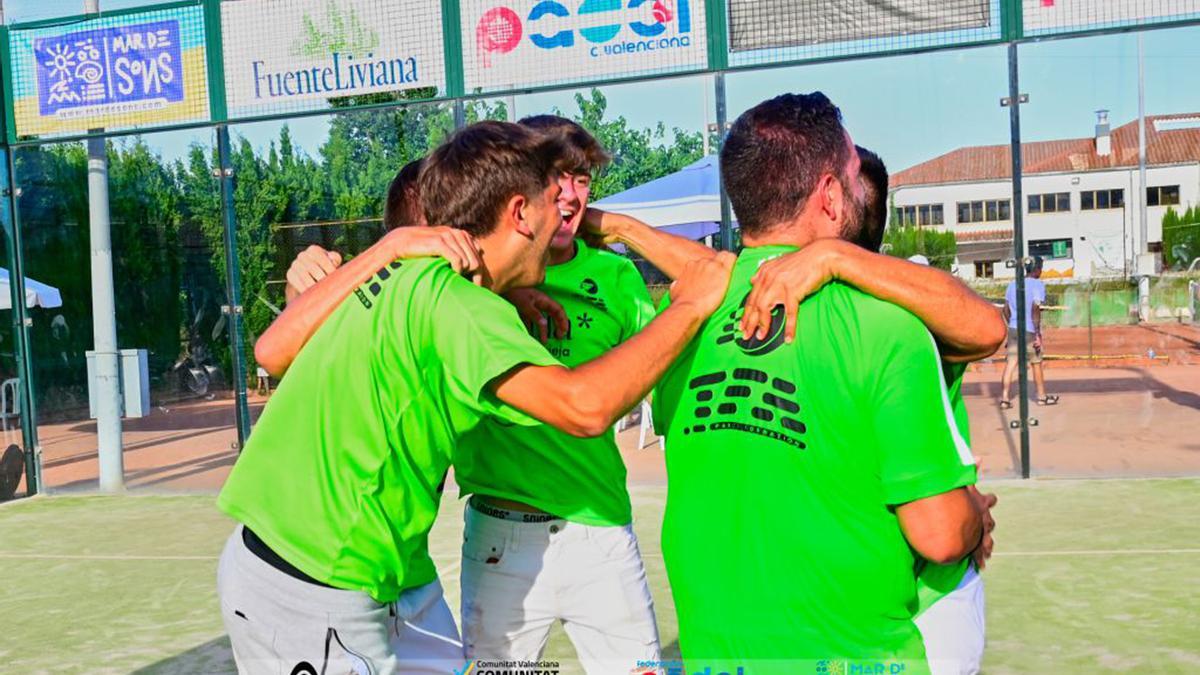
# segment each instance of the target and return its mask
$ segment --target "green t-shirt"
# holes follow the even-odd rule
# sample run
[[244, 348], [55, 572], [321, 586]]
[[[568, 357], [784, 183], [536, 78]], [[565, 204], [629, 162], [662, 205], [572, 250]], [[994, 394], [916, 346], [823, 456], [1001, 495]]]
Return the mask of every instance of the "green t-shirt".
[[557, 363], [523, 326], [511, 304], [455, 274], [443, 259], [395, 261], [348, 297], [307, 343], [272, 396], [218, 499], [218, 508], [249, 527], [282, 558], [316, 580], [339, 588], [363, 591], [382, 603], [393, 600], [404, 590], [431, 582], [437, 575], [428, 553], [427, 537], [439, 505], [438, 487], [448, 467], [456, 439], [487, 415], [519, 424], [536, 424], [536, 420], [500, 402], [486, 385], [519, 364], [553, 365]]
[[[936, 565], [923, 560], [918, 561], [917, 587], [918, 591], [918, 608], [915, 616], [919, 616], [933, 604], [955, 589], [962, 581], [972, 563], [969, 557], [952, 565]], [[962, 394], [963, 377], [966, 371], [966, 365], [944, 363], [943, 367], [947, 382], [948, 390], [957, 428], [966, 442], [970, 445], [969, 417]]]
[[725, 301], [661, 381], [655, 397], [655, 419], [667, 433], [668, 497], [664, 519], [663, 552], [677, 610], [682, 654], [696, 665], [751, 663], [755, 672], [796, 672], [832, 658], [874, 668], [873, 663], [907, 661], [906, 674], [925, 669], [922, 641], [912, 619], [917, 604], [913, 552], [900, 530], [894, 506], [974, 483], [975, 471], [969, 448], [956, 430], [936, 345], [924, 325], [909, 312], [839, 283], [830, 284], [800, 304], [796, 341], [785, 344], [781, 309], [766, 340], [742, 341], [737, 325], [753, 273], [763, 261], [796, 249], [789, 247], [746, 248], [738, 258]]
[[[619, 526], [632, 522], [625, 468], [612, 431], [594, 439], [578, 439], [547, 425], [520, 429], [500, 420], [488, 419], [461, 439], [455, 457], [455, 475], [463, 494], [476, 493], [522, 502], [566, 519], [588, 525]], [[631, 261], [612, 252], [596, 250], [576, 241], [577, 254], [567, 263], [547, 267], [545, 282], [538, 288], [562, 305], [572, 325], [567, 336], [548, 340], [548, 351], [570, 368], [599, 357], [643, 328], [655, 312], [643, 279]]]

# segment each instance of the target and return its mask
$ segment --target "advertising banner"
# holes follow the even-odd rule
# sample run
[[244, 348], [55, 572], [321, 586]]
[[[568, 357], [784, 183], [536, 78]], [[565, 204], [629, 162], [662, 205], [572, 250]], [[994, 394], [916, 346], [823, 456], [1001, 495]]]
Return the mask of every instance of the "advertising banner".
[[13, 31], [12, 39], [15, 121], [17, 134], [23, 136], [87, 132], [91, 129], [142, 127], [208, 118], [207, 88], [202, 17], [198, 7], [98, 19], [61, 27]]
[[1027, 35], [1036, 35], [1092, 29], [1150, 24], [1167, 21], [1200, 18], [1200, 0], [1024, 0], [1023, 5], [1024, 30]]
[[234, 0], [221, 3], [227, 101], [231, 112], [247, 113], [259, 108], [313, 107], [314, 103], [341, 97], [433, 87], [437, 95], [445, 94], [445, 71], [440, 2], [424, 0]]
[[704, 0], [462, 0], [462, 19], [465, 85], [468, 92], [563, 84], [704, 69], [707, 65], [707, 32]]
[[797, 0], [785, 2], [765, 2], [761, 0], [729, 0], [730, 26], [730, 49], [734, 52], [773, 48], [811, 45], [978, 28], [990, 25], [991, 0], [942, 0], [936, 3], [925, 0]]

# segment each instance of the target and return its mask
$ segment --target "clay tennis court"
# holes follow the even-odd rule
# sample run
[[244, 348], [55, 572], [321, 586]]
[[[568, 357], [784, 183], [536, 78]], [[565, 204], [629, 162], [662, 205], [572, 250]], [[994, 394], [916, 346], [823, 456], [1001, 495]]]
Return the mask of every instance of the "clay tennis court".
[[[1180, 324], [1096, 327], [1091, 334], [1091, 360], [1087, 328], [1052, 329], [1046, 335], [1048, 392], [1062, 396], [1059, 406], [1030, 408], [1039, 425], [1031, 429], [1033, 475], [1067, 477], [1175, 476], [1200, 474], [1200, 332], [1199, 327]], [[159, 491], [213, 491], [219, 489], [237, 456], [232, 399], [219, 398], [154, 406], [151, 416], [124, 422], [126, 480], [129, 488]], [[971, 367], [963, 390], [971, 416], [972, 446], [990, 476], [1020, 476], [1019, 431], [1010, 427], [1017, 410], [1001, 411], [997, 405], [1003, 353]], [[95, 489], [98, 480], [95, 423], [84, 420], [39, 426], [45, 486], [52, 490], [69, 491]], [[629, 464], [631, 485], [665, 483], [664, 459], [656, 444], [637, 450], [638, 430], [636, 423], [618, 437]], [[251, 396], [251, 413], [256, 418], [267, 398]]]

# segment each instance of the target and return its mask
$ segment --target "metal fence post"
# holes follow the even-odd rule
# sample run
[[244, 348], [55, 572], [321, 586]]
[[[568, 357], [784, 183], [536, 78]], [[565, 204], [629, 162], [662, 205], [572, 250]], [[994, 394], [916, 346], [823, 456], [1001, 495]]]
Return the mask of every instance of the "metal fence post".
[[10, 273], [10, 287], [13, 312], [13, 332], [15, 339], [14, 359], [20, 384], [18, 391], [18, 403], [21, 411], [20, 420], [25, 457], [26, 495], [30, 496], [44, 491], [41, 472], [41, 460], [37, 434], [36, 411], [33, 393], [33, 376], [32, 361], [29, 349], [29, 329], [31, 321], [28, 317], [25, 303], [24, 264], [18, 212], [18, 202], [19, 192], [16, 184], [14, 159], [8, 148], [0, 145], [0, 224], [3, 228], [7, 253], [7, 263]]
[[233, 373], [235, 392], [235, 412], [239, 451], [243, 448], [250, 433], [250, 417], [248, 403], [246, 364], [243, 339], [243, 307], [241, 299], [240, 276], [236, 234], [237, 226], [234, 199], [234, 180], [228, 126], [223, 124], [217, 126], [218, 162], [217, 175], [221, 188], [225, 255], [227, 304], [223, 309], [229, 318]]
[[1028, 365], [1026, 318], [1025, 302], [1026, 298], [1026, 287], [1024, 269], [1023, 201], [1020, 120], [1020, 107], [1023, 98], [1019, 90], [1018, 67], [1018, 45], [1011, 41], [1008, 46], [1009, 94], [1005, 103], [1009, 107], [1010, 123], [1012, 186], [1013, 190], [1014, 256], [1016, 263], [1015, 287], [1016, 293], [1015, 312], [1016, 316], [1018, 352], [1020, 440], [1021, 450], [1022, 478], [1030, 478], [1030, 427], [1028, 394], [1029, 386], [1027, 369]]

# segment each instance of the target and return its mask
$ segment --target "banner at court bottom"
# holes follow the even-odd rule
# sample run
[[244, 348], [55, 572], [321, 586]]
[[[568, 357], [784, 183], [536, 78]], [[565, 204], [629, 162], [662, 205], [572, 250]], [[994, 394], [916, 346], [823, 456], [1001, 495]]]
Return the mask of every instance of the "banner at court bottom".
[[221, 4], [226, 91], [229, 108], [240, 112], [259, 107], [281, 108], [299, 102], [326, 100], [338, 97], [430, 87], [445, 92], [445, 63], [442, 36], [441, 3], [428, 0], [252, 0], [227, 0]]
[[798, 0], [791, 1], [729, 0], [730, 49], [735, 52], [770, 48], [789, 47], [985, 27], [991, 25], [991, 0], [942, 0], [938, 2], [923, 0]]
[[1150, 24], [1165, 21], [1200, 18], [1200, 0], [1023, 0], [1023, 19], [1025, 33], [1030, 36], [1097, 28]]
[[80, 133], [97, 128], [130, 128], [208, 119], [208, 103], [202, 13], [198, 6], [91, 20], [65, 26], [12, 31], [10, 41], [12, 62], [15, 132], [22, 136]]
[[650, 74], [661, 74], [702, 69], [707, 66], [707, 30], [704, 0], [463, 0], [461, 9], [465, 83], [467, 91], [490, 90], [563, 84], [594, 79], [613, 79]]

